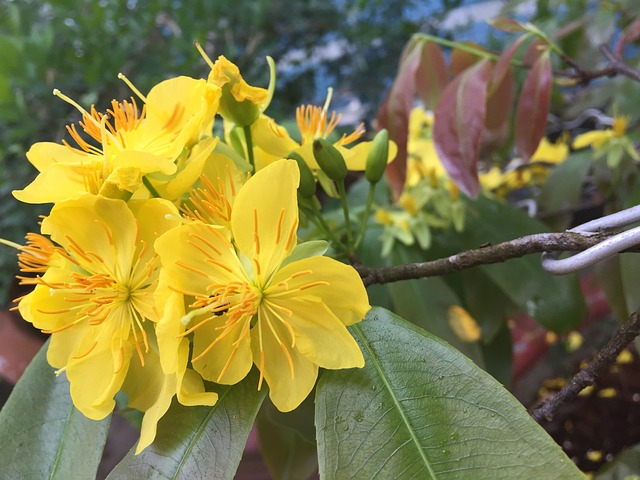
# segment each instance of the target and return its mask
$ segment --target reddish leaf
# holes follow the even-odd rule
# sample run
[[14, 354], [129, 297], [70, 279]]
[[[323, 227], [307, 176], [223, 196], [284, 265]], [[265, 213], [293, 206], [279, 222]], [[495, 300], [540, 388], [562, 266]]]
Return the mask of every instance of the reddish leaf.
[[505, 75], [511, 71], [511, 63], [515, 54], [524, 41], [528, 38], [526, 35], [521, 36], [506, 49], [500, 56], [494, 68], [489, 87], [489, 95], [502, 84]]
[[529, 159], [534, 153], [543, 137], [549, 111], [552, 85], [552, 72], [550, 55], [547, 50], [535, 62], [526, 77], [521, 91], [516, 111], [515, 124], [515, 144], [518, 154], [525, 160]]
[[449, 75], [444, 56], [441, 49], [437, 44], [430, 42], [426, 42], [421, 46], [420, 61], [416, 73], [416, 85], [419, 96], [427, 107], [431, 109], [435, 108], [442, 92], [449, 80]]
[[[487, 110], [485, 124], [486, 129], [482, 144], [482, 149], [494, 149], [502, 146], [508, 137], [509, 131], [509, 121], [512, 108], [514, 93], [514, 82], [512, 69], [510, 67], [503, 73], [501, 82], [491, 90], [490, 85], [486, 105]], [[492, 77], [495, 78], [495, 69]]]
[[540, 58], [541, 54], [548, 50], [548, 45], [543, 41], [537, 38], [530, 43], [528, 47], [525, 55], [524, 62], [527, 65], [532, 65]]
[[[455, 48], [451, 51], [450, 68], [451, 73], [454, 77], [459, 75], [466, 69], [480, 61], [481, 57], [478, 56], [461, 49]], [[464, 44], [479, 50], [486, 51], [484, 48], [472, 42], [461, 42]]]
[[507, 140], [509, 132], [508, 122], [511, 111], [511, 107], [513, 99], [514, 89], [513, 73], [511, 63], [515, 54], [522, 44], [528, 37], [524, 35], [515, 40], [500, 56], [494, 67], [487, 93], [487, 111], [485, 124], [486, 130], [483, 137], [482, 146], [482, 150], [498, 148]]
[[406, 174], [407, 140], [408, 134], [409, 115], [412, 108], [416, 89], [416, 72], [420, 59], [420, 48], [415, 48], [415, 43], [414, 48], [408, 49], [399, 67], [398, 73], [387, 96], [380, 108], [377, 115], [378, 129], [386, 128], [389, 132], [389, 137], [397, 144], [398, 152], [395, 159], [386, 169], [386, 175], [393, 192], [398, 196], [401, 192], [404, 185]]
[[479, 191], [479, 183], [477, 171], [477, 165], [482, 135], [485, 123], [487, 87], [492, 71], [492, 64], [487, 60], [483, 60], [465, 71], [451, 82], [444, 91], [435, 114], [433, 133], [434, 144], [439, 157], [448, 174], [456, 183], [463, 192], [470, 196], [476, 196]]
[[487, 21], [490, 25], [499, 30], [506, 32], [521, 32], [526, 30], [522, 24], [516, 20], [509, 18], [504, 17], [500, 17]]

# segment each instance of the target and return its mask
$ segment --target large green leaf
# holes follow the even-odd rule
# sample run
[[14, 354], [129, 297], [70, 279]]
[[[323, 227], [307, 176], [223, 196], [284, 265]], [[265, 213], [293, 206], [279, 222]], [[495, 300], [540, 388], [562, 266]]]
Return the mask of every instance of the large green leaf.
[[457, 351], [437, 338], [383, 309], [374, 308], [362, 323], [350, 328], [365, 354], [365, 368], [325, 372], [317, 385], [316, 414], [320, 474], [322, 479], [463, 479], [576, 479], [585, 478], [540, 426], [531, 419], [521, 404], [496, 381]]
[[47, 342], [32, 361], [15, 387], [11, 395], [0, 412], [0, 477], [10, 479], [37, 479], [82, 480], [94, 478], [101, 458], [110, 422], [110, 417], [100, 421], [94, 421], [87, 418], [74, 407], [69, 392], [69, 384], [65, 375], [56, 376], [46, 360]]
[[233, 478], [243, 453], [248, 436], [259, 408], [266, 394], [266, 388], [257, 391], [257, 374], [253, 371], [248, 377], [237, 385], [220, 389], [218, 402], [212, 407], [185, 407], [174, 400], [171, 407], [158, 424], [158, 433], [153, 444], [136, 456], [133, 448], [108, 476], [109, 480], [138, 479], [198, 479], [213, 478], [222, 480]]
[[[585, 304], [576, 275], [553, 276], [545, 272], [540, 265], [540, 255], [536, 254], [491, 265], [484, 265], [480, 267], [497, 286], [517, 305], [546, 328], [556, 331], [565, 331], [578, 325], [585, 315]], [[495, 244], [531, 234], [543, 232], [547, 229], [544, 224], [527, 216], [525, 212], [510, 205], [491, 200], [485, 197], [479, 197], [473, 201], [469, 201], [464, 234], [454, 237], [463, 249], [477, 248], [486, 243]]]

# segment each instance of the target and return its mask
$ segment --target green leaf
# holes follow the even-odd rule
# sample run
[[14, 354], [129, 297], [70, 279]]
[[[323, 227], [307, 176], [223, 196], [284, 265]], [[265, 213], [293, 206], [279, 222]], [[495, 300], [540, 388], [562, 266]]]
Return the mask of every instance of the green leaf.
[[324, 255], [328, 249], [329, 244], [324, 240], [311, 240], [297, 245], [292, 252], [282, 263], [281, 268], [286, 265], [305, 258]]
[[[573, 154], [562, 163], [555, 167], [542, 187], [539, 197], [540, 206], [543, 211], [553, 214], [554, 212], [572, 210], [579, 205], [583, 184], [591, 166], [593, 157], [590, 152]], [[572, 216], [566, 213], [558, 216], [554, 216], [553, 221], [548, 223], [558, 230], [566, 229]]]
[[0, 462], [3, 478], [36, 479], [82, 480], [95, 477], [105, 443], [110, 422], [110, 417], [100, 421], [89, 420], [74, 407], [69, 392], [69, 384], [65, 375], [56, 376], [46, 360], [47, 342], [32, 361], [15, 387], [11, 395], [0, 412]]
[[256, 420], [257, 429], [261, 453], [273, 477], [281, 480], [308, 479], [317, 469], [317, 455], [313, 417], [314, 407], [313, 400], [310, 395], [303, 403], [292, 412], [284, 413], [278, 411], [270, 401], [265, 402]]
[[[559, 332], [568, 330], [578, 325], [583, 318], [586, 310], [577, 275], [553, 276], [543, 270], [540, 263], [540, 253], [506, 262], [478, 267], [518, 306], [546, 328]], [[462, 250], [477, 248], [485, 243], [495, 244], [531, 234], [543, 232], [547, 229], [544, 224], [527, 216], [525, 212], [510, 205], [479, 196], [475, 201], [469, 201], [465, 232], [455, 237]]]
[[201, 478], [232, 479], [242, 456], [248, 436], [259, 408], [266, 394], [266, 388], [257, 391], [257, 374], [254, 369], [245, 380], [231, 387], [221, 388], [218, 401], [213, 407], [185, 407], [174, 400], [169, 410], [159, 422], [155, 442], [138, 455], [134, 455], [135, 448], [131, 450], [107, 478], [111, 480], [126, 479], [164, 479]]
[[324, 372], [317, 386], [316, 413], [320, 475], [323, 480], [356, 478], [449, 479], [576, 479], [585, 478], [540, 426], [531, 419], [520, 403], [495, 380], [447, 344], [383, 309], [373, 309], [362, 323], [350, 328], [365, 354], [365, 368]]

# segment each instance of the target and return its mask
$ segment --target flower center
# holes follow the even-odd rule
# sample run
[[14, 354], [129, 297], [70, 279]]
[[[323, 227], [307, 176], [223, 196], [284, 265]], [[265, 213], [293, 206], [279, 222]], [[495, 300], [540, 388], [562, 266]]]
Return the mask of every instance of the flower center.
[[[188, 200], [181, 210], [186, 218], [214, 225], [223, 225], [228, 226], [231, 219], [231, 205], [237, 193], [230, 168], [227, 164], [226, 169], [226, 178], [216, 177], [215, 184], [205, 175], [200, 176], [201, 186], [191, 192]], [[225, 187], [228, 181], [228, 188]]]
[[[328, 108], [331, 98], [331, 90], [323, 107], [310, 105], [300, 106], [296, 109], [296, 117], [297, 125], [302, 137], [301, 145], [319, 138], [327, 138], [340, 122], [341, 115], [332, 110], [330, 118], [327, 116]], [[343, 135], [335, 144], [338, 145], [347, 145], [359, 139], [365, 133], [364, 124], [361, 123], [352, 133]]]

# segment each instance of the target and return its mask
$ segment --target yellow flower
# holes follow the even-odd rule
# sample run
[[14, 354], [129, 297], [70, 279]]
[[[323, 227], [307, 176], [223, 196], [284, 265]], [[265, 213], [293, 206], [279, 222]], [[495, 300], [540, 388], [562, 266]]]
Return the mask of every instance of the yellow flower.
[[586, 132], [577, 136], [574, 140], [572, 146], [575, 149], [581, 149], [590, 146], [596, 149], [600, 149], [612, 139], [616, 138], [620, 138], [624, 136], [628, 122], [628, 118], [625, 116], [614, 116], [612, 128], [610, 129]]
[[[58, 202], [86, 193], [96, 194], [127, 199], [142, 186], [142, 177], [149, 174], [173, 175], [177, 169], [176, 162], [185, 149], [191, 148], [211, 126], [218, 107], [220, 90], [204, 81], [185, 77], [177, 77], [156, 85], [145, 99], [145, 107], [139, 111], [134, 101], [113, 102], [106, 114], [99, 113], [93, 106], [89, 113], [71, 99], [56, 91], [56, 94], [79, 109], [84, 114], [80, 125], [83, 130], [96, 144], [89, 143], [80, 134], [75, 125], [67, 126], [68, 131], [79, 148], [74, 148], [64, 140], [62, 145], [49, 142], [35, 143], [27, 153], [27, 157], [40, 173], [34, 181], [24, 189], [12, 192], [18, 200], [28, 203], [39, 203]], [[198, 172], [192, 180], [198, 179]]]
[[[361, 320], [369, 309], [367, 295], [359, 276], [353, 268], [326, 257], [305, 257], [296, 250], [298, 218], [296, 191], [299, 180], [298, 166], [294, 161], [281, 160], [254, 174], [240, 190], [233, 204], [229, 232], [226, 228], [193, 222], [169, 231], [156, 242], [170, 290], [183, 294], [189, 305], [187, 314], [180, 319], [173, 314], [165, 314], [157, 327], [163, 365], [175, 364], [176, 330], [181, 329], [183, 336], [193, 334], [193, 368], [206, 379], [225, 384], [235, 384], [245, 377], [254, 362], [261, 372], [258, 389], [266, 380], [272, 401], [282, 411], [290, 411], [301, 403], [314, 386], [319, 367], [334, 369], [364, 366], [362, 352], [345, 327]], [[163, 345], [172, 343], [173, 347], [164, 349]]]
[[[160, 266], [153, 244], [157, 236], [175, 225], [177, 212], [173, 204], [159, 199], [132, 203], [133, 212], [124, 201], [89, 195], [57, 204], [42, 224], [42, 230], [57, 244], [49, 259], [40, 254], [47, 271], [35, 280], [36, 288], [19, 302], [19, 311], [25, 319], [52, 336], [46, 358], [52, 366], [66, 372], [74, 405], [88, 418], [99, 419], [109, 414], [114, 406], [113, 398], [125, 380], [135, 352], [139, 364], [144, 366], [154, 331], [146, 320], [157, 321], [157, 312], [153, 298]], [[47, 253], [52, 250], [48, 247], [40, 250]], [[145, 382], [144, 376], [135, 380]]]
[[569, 147], [565, 140], [562, 137], [553, 144], [544, 137], [539, 144], [536, 150], [530, 160], [530, 162], [540, 161], [558, 164], [564, 161], [569, 154]]

